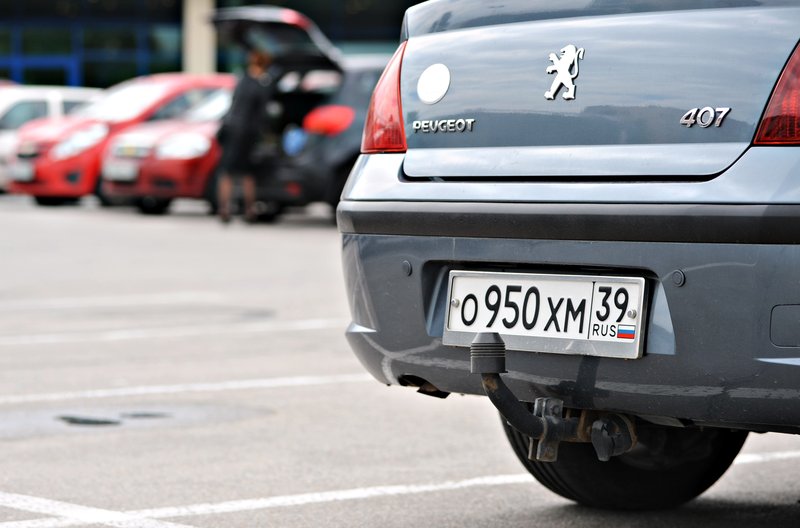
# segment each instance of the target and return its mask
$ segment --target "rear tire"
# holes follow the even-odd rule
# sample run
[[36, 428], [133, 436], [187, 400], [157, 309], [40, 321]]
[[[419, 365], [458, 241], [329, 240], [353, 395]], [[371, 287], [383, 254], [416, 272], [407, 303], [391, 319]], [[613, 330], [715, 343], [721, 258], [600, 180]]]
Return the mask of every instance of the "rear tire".
[[161, 199], [150, 197], [144, 197], [137, 201], [136, 206], [140, 213], [147, 215], [164, 215], [168, 210], [172, 201], [171, 199]]
[[98, 200], [101, 207], [110, 207], [116, 205], [114, 201], [103, 191], [102, 186], [102, 177], [99, 175], [97, 181], [95, 185], [94, 193]]
[[276, 201], [257, 201], [254, 205], [255, 218], [258, 223], [274, 223], [282, 213], [284, 208], [284, 205]]
[[41, 196], [37, 196], [33, 198], [38, 206], [52, 207], [67, 205], [72, 205], [77, 203], [78, 199], [73, 198], [57, 197]]
[[608, 462], [599, 461], [591, 444], [575, 443], [560, 443], [558, 462], [549, 463], [528, 460], [528, 438], [503, 421], [504, 429], [514, 452], [529, 472], [543, 485], [558, 495], [588, 507], [624, 510], [650, 510], [672, 508], [691, 500], [700, 495], [720, 478], [734, 460], [747, 436], [747, 431], [733, 431], [718, 429], [685, 429], [644, 424], [638, 429], [639, 442], [630, 452], [614, 457]]

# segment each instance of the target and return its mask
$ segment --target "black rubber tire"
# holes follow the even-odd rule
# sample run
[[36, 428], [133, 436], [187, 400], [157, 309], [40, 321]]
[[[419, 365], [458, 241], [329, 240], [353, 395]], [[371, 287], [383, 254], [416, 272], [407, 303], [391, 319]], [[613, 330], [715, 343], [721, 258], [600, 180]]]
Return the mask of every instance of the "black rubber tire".
[[150, 197], [144, 197], [137, 201], [136, 206], [140, 213], [147, 215], [162, 215], [167, 213], [172, 201], [171, 199], [162, 199]]
[[255, 205], [255, 220], [259, 223], [275, 223], [277, 220], [283, 212], [284, 208], [284, 204], [276, 201], [257, 201]]
[[116, 205], [115, 201], [110, 198], [102, 189], [102, 176], [99, 176], [95, 185], [94, 193], [98, 200], [101, 207], [110, 207]]
[[73, 198], [60, 197], [42, 196], [35, 196], [34, 199], [37, 205], [41, 206], [50, 207], [60, 206], [67, 205], [72, 205], [77, 203], [79, 199]]
[[528, 460], [529, 438], [515, 430], [501, 418], [507, 436], [515, 453], [527, 470], [542, 484], [554, 493], [585, 506], [605, 509], [626, 510], [652, 510], [672, 508], [696, 498], [718, 480], [732, 463], [747, 437], [747, 432], [718, 429], [676, 428], [645, 424], [638, 428], [639, 442], [630, 452], [612, 458], [607, 462], [599, 461], [591, 444], [579, 443], [560, 443], [558, 461], [551, 463]]

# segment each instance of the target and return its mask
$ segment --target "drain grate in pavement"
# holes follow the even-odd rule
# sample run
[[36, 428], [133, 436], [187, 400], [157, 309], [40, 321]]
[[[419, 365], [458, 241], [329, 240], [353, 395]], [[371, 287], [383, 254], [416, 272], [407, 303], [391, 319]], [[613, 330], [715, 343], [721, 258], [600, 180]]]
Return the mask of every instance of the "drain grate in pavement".
[[170, 415], [168, 413], [158, 412], [126, 412], [128, 413], [123, 413], [119, 416], [124, 419], [163, 419], [170, 418]]
[[116, 426], [121, 425], [122, 422], [118, 420], [75, 416], [59, 416], [56, 418], [70, 425], [83, 426]]
[[168, 413], [154, 412], [128, 412], [119, 414], [119, 419], [111, 418], [103, 418], [83, 416], [67, 415], [60, 415], [55, 418], [70, 425], [81, 426], [119, 426], [124, 424], [124, 420], [136, 420], [163, 419], [171, 417]]

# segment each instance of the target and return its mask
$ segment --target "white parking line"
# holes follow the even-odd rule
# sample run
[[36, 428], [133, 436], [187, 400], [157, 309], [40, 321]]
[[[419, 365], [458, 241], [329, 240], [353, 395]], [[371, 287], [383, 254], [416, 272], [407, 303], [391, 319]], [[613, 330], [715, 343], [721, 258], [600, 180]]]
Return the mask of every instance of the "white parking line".
[[321, 376], [307, 376], [257, 379], [169, 385], [139, 386], [67, 392], [0, 396], [0, 405], [62, 401], [84, 399], [99, 399], [130, 396], [155, 395], [197, 392], [215, 392], [251, 389], [264, 389], [354, 383], [370, 381], [372, 377], [365, 373]]
[[0, 299], [0, 311], [39, 310], [70, 309], [91, 308], [100, 307], [107, 308], [141, 306], [153, 306], [196, 303], [215, 304], [225, 301], [225, 297], [219, 293], [204, 291], [179, 291], [148, 294], [125, 294], [109, 296], [95, 296], [29, 299]]
[[138, 328], [85, 332], [71, 332], [44, 334], [0, 335], [0, 346], [17, 346], [122, 341], [131, 340], [172, 338], [257, 333], [269, 333], [333, 329], [340, 328], [344, 331], [348, 321], [343, 319], [306, 319], [284, 321], [276, 320], [265, 322], [237, 324], [220, 324], [146, 328]]
[[[40, 526], [75, 526], [89, 524], [95, 524], [123, 528], [192, 528], [187, 525], [149, 519], [126, 513], [84, 506], [25, 495], [0, 492], [0, 506], [12, 509], [35, 513], [52, 515], [58, 517], [57, 519], [41, 519], [33, 521]], [[0, 523], [4, 526], [14, 526], [15, 523]], [[36, 526], [35, 523], [28, 526]]]
[[734, 460], [734, 465], [759, 463], [800, 458], [800, 451], [786, 451], [782, 452], [750, 453], [741, 454]]
[[[433, 492], [449, 491], [477, 487], [485, 487], [527, 483], [532, 483], [534, 479], [528, 474], [516, 474], [482, 477], [458, 481], [449, 481], [435, 484], [384, 486], [271, 497], [267, 498], [208, 503], [124, 512], [123, 514], [135, 519], [148, 520], [175, 517], [186, 517], [269, 509], [273, 508], [366, 499], [382, 497], [409, 495]], [[79, 526], [84, 523], [71, 518], [61, 519], [41, 519], [0, 523], [0, 528], [60, 528], [74, 526]], [[151, 525], [140, 524], [125, 525], [146, 528]]]
[[[200, 504], [135, 511], [129, 514], [150, 518], [185, 517], [268, 509], [272, 508], [367, 499], [382, 497], [411, 495], [424, 493], [448, 491], [479, 487], [488, 487], [515, 484], [532, 483], [534, 479], [528, 474], [513, 474], [481, 477], [457, 481], [449, 481], [431, 484], [383, 486], [291, 495], [278, 496], [266, 498]], [[5, 528], [1, 523], [0, 528]]]
[[[117, 514], [127, 516], [125, 522], [136, 519], [138, 523], [126, 524], [111, 524], [106, 521], [100, 523], [111, 526], [128, 526], [160, 528], [160, 525], [145, 524], [156, 519], [190, 517], [316, 504], [441, 492], [480, 487], [489, 487], [520, 484], [530, 484], [534, 481], [530, 474], [524, 473], [481, 477], [463, 480], [428, 484], [381, 486], [250, 499], [129, 511]], [[83, 520], [79, 520], [74, 516], [58, 513], [60, 518], [5, 522], [0, 524], [0, 528], [64, 528], [86, 524]], [[750, 453], [740, 455], [733, 464], [750, 464], [800, 458], [800, 451], [786, 451], [784, 452]], [[0, 505], [27, 511], [36, 511], [29, 508], [18, 507], [3, 500], [3, 493], [0, 497]], [[98, 510], [108, 514], [117, 513], [104, 510]]]

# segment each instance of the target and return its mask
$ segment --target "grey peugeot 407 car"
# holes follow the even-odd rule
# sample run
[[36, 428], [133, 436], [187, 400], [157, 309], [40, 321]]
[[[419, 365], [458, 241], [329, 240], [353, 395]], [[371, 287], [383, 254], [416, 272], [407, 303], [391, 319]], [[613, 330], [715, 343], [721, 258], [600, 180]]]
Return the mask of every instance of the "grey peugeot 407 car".
[[793, 0], [737, 0], [586, 2], [435, 0], [407, 10], [400, 45], [374, 91], [360, 156], [348, 180], [337, 212], [352, 319], [346, 336], [362, 364], [380, 382], [416, 387], [424, 394], [442, 397], [450, 393], [486, 394], [499, 411], [511, 446], [527, 469], [550, 490], [580, 503], [597, 507], [641, 509], [670, 507], [696, 497], [717, 480], [732, 462], [749, 432], [800, 433], [800, 50], [800, 6]]

